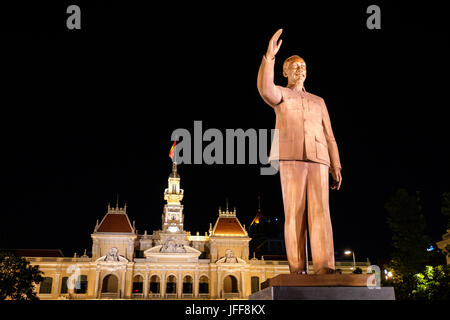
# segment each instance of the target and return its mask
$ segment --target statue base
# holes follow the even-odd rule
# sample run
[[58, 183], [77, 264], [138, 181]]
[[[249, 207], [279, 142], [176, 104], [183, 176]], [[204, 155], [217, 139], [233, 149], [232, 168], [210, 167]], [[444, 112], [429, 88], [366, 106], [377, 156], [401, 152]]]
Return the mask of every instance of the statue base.
[[261, 290], [272, 286], [299, 287], [316, 287], [325, 286], [329, 287], [338, 286], [363, 287], [376, 285], [376, 283], [372, 283], [368, 284], [370, 275], [374, 278], [372, 274], [324, 274], [320, 275], [314, 274], [281, 274], [261, 283]]
[[255, 293], [249, 296], [249, 300], [395, 300], [395, 295], [393, 287], [377, 287], [372, 283], [373, 275], [367, 274], [338, 274], [310, 275], [282, 274], [261, 283], [262, 290]]

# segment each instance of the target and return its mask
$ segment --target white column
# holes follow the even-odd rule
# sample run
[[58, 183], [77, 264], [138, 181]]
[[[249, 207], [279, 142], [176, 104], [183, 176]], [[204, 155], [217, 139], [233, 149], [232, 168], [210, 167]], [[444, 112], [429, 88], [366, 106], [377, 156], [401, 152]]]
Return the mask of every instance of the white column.
[[97, 240], [96, 237], [93, 241], [92, 250], [92, 258], [94, 262], [97, 258], [101, 257], [99, 255], [99, 253], [98, 238]]
[[127, 267], [123, 268], [122, 277], [121, 289], [120, 298], [124, 298], [125, 294], [125, 290], [126, 274], [126, 268]]
[[244, 270], [241, 270], [241, 291], [240, 298], [245, 297], [245, 274]]
[[180, 298], [181, 298], [182, 294], [182, 285], [183, 281], [181, 271], [181, 269], [178, 270], [177, 288], [177, 297]]
[[198, 269], [195, 269], [194, 280], [194, 298], [198, 298], [199, 292], [199, 273]]
[[221, 283], [220, 279], [221, 277], [221, 273], [218, 268], [217, 273], [217, 296], [219, 299], [222, 298], [220, 294], [221, 290]]
[[217, 249], [216, 244], [217, 243], [213, 242], [211, 244], [211, 260], [212, 262], [216, 262], [218, 257], [217, 256]]
[[98, 297], [99, 283], [100, 269], [97, 269], [96, 272], [96, 277], [94, 291], [94, 298], [97, 299]]
[[55, 278], [55, 283], [53, 291], [53, 295], [58, 295], [59, 289], [60, 277], [60, 273], [56, 273]]
[[134, 247], [134, 243], [132, 239], [129, 239], [128, 242], [127, 259], [129, 259], [131, 261], [133, 259]]
[[149, 271], [147, 269], [144, 277], [144, 283], [143, 287], [144, 293], [144, 298], [148, 298], [149, 284], [149, 279], [148, 275]]
[[166, 289], [166, 270], [163, 270], [162, 272], [160, 284], [160, 289], [161, 297], [163, 298], [165, 297]]
[[249, 245], [247, 241], [246, 245], [243, 250], [243, 254], [242, 259], [246, 260], [247, 262], [249, 258]]

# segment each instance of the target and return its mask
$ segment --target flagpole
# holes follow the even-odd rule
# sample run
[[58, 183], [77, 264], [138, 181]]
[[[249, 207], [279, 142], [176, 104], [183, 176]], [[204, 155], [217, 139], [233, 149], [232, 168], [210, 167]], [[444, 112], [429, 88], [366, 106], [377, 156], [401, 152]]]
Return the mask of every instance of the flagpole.
[[174, 160], [172, 160], [176, 163], [174, 164], [178, 164], [176, 162], [176, 143], [178, 139], [177, 135], [175, 138], [174, 153]]

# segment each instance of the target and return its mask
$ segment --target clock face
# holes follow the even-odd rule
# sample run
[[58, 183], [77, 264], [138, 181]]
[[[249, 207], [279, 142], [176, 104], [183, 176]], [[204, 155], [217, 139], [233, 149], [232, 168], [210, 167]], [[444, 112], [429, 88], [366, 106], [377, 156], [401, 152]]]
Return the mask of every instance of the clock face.
[[168, 231], [171, 232], [176, 232], [180, 229], [176, 226], [171, 225], [171, 226], [168, 227]]

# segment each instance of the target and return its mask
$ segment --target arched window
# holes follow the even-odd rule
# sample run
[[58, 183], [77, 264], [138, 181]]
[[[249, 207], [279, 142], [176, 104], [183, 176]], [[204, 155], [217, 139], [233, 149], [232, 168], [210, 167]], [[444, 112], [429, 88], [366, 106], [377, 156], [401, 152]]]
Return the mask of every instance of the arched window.
[[132, 293], [143, 293], [143, 277], [140, 275], [136, 275], [133, 280], [133, 284]]
[[209, 282], [207, 277], [205, 276], [201, 276], [199, 282], [199, 294], [208, 294], [209, 292]]
[[255, 276], [252, 276], [251, 279], [251, 292], [254, 293], [260, 290], [259, 283], [259, 277]]
[[193, 280], [191, 276], [188, 275], [184, 277], [183, 282], [183, 289], [182, 293], [187, 294], [192, 294], [193, 292]]
[[50, 277], [45, 277], [43, 281], [41, 282], [40, 287], [39, 293], [42, 294], [49, 294], [51, 293], [52, 285], [52, 278]]
[[88, 280], [87, 279], [87, 275], [79, 275], [79, 276], [76, 283], [75, 289], [75, 293], [80, 294], [85, 294], [87, 291]]
[[63, 277], [62, 280], [61, 285], [61, 289], [60, 293], [63, 294], [64, 294], [68, 293], [68, 289], [67, 282], [69, 278], [67, 277]]
[[158, 276], [157, 275], [153, 275], [150, 280], [150, 287], [149, 289], [150, 293], [155, 294], [159, 294], [160, 292], [160, 281]]
[[166, 288], [166, 293], [171, 294], [175, 294], [176, 292], [176, 279], [174, 275], [170, 275], [167, 279]]

